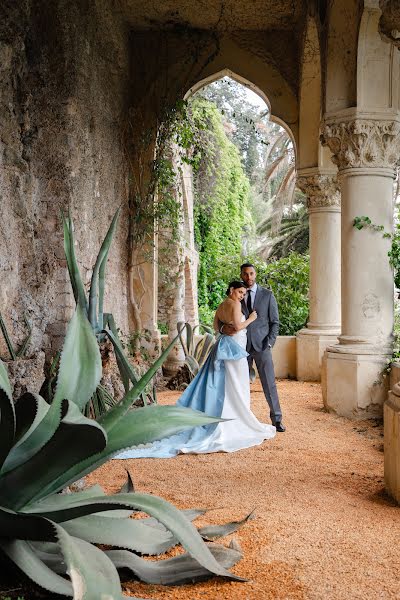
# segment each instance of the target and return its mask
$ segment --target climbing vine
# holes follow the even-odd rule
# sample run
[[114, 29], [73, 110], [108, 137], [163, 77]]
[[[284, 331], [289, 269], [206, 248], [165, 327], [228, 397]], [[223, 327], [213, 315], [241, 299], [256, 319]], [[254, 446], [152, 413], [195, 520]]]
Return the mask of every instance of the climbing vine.
[[200, 317], [209, 321], [211, 312], [217, 307], [226, 288], [223, 265], [237, 261], [242, 254], [245, 231], [254, 227], [250, 211], [249, 194], [250, 187], [248, 179], [244, 172], [238, 150], [225, 133], [221, 114], [215, 105], [200, 97], [194, 99], [190, 105], [191, 118], [196, 124], [197, 144], [200, 148], [195, 176], [195, 203], [194, 208], [195, 240], [199, 254], [198, 288]]

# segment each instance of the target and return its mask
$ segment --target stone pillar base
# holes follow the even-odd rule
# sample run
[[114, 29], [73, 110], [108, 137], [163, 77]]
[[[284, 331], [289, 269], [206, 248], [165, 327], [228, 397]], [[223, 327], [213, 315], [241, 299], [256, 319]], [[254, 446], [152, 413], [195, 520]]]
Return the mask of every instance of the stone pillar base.
[[388, 393], [388, 399], [384, 405], [384, 471], [385, 487], [387, 492], [391, 496], [398, 502], [400, 502], [400, 398], [391, 391]]
[[171, 377], [177, 374], [178, 370], [185, 364], [185, 358], [182, 349], [182, 347], [179, 342], [178, 344], [174, 345], [170, 352], [168, 357], [163, 365], [163, 372], [166, 377]]
[[369, 354], [336, 352], [327, 349], [323, 362], [322, 386], [324, 406], [328, 411], [337, 413], [338, 415], [353, 419], [361, 419], [381, 417], [388, 390], [388, 379], [382, 377], [382, 373], [387, 364], [387, 359], [391, 357], [386, 354]]
[[303, 329], [296, 334], [296, 352], [297, 374], [297, 380], [302, 381], [321, 381], [321, 376], [322, 358], [327, 347], [337, 343], [337, 337], [340, 332]]

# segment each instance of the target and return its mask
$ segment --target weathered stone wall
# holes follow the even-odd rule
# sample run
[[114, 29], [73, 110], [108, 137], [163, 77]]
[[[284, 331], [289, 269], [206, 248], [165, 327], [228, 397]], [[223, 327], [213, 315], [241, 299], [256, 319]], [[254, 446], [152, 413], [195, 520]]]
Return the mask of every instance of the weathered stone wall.
[[43, 347], [49, 356], [59, 344], [72, 310], [73, 302], [63, 254], [60, 211], [71, 211], [76, 231], [76, 251], [85, 283], [89, 281], [96, 254], [116, 208], [122, 204], [122, 214], [109, 259], [105, 309], [114, 313], [119, 327], [126, 332], [128, 328], [127, 293], [127, 190], [128, 168], [124, 150], [124, 118], [130, 99], [128, 84], [129, 60], [128, 36], [116, 13], [110, 14], [107, 2], [57, 0], [50, 5], [43, 0], [2, 4], [0, 20], [0, 307], [14, 340], [20, 341], [24, 333], [23, 316], [25, 312], [34, 326], [30, 354]]

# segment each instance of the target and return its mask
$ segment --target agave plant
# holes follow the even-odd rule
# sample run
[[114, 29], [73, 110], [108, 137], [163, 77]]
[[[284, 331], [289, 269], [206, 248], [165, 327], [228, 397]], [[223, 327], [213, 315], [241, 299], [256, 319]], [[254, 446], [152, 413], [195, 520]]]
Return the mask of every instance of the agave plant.
[[[107, 261], [110, 248], [118, 222], [120, 208], [115, 213], [106, 235], [102, 243], [93, 268], [89, 292], [87, 297], [80, 273], [75, 253], [74, 234], [73, 222], [70, 215], [62, 217], [64, 236], [64, 249], [72, 288], [76, 304], [84, 311], [100, 344], [107, 337], [113, 345], [117, 363], [123, 385], [126, 392], [138, 382], [138, 377], [124, 351], [113, 315], [104, 311], [105, 278]], [[91, 415], [97, 418], [107, 411], [116, 402], [103, 386], [99, 385], [95, 392], [86, 412], [87, 416]], [[152, 403], [155, 399], [154, 386], [143, 390], [141, 396], [143, 405], [145, 405], [148, 397]]]
[[[69, 325], [60, 361], [55, 394], [50, 406], [40, 395], [25, 393], [14, 406], [5, 365], [0, 360], [0, 548], [28, 577], [50, 592], [83, 600], [117, 600], [124, 599], [117, 569], [122, 567], [130, 569], [136, 576], [146, 581], [169, 583], [185, 582], [215, 575], [240, 580], [226, 569], [241, 557], [235, 549], [207, 546], [191, 521], [196, 514], [185, 514], [161, 498], [132, 491], [132, 485], [127, 485], [116, 495], [106, 495], [98, 485], [69, 495], [58, 493], [65, 487], [103, 464], [111, 457], [124, 449], [154, 441], [192, 427], [212, 423], [218, 420], [192, 410], [171, 406], [151, 406], [130, 410], [131, 404], [140, 394], [162, 363], [170, 347], [128, 392], [119, 404], [113, 407], [98, 421], [86, 418], [81, 412], [98, 386], [101, 375], [101, 359], [96, 337], [80, 302]], [[178, 558], [149, 563], [140, 554], [160, 554], [179, 542], [188, 553]], [[133, 511], [143, 511], [150, 516], [147, 520], [129, 518]], [[119, 548], [102, 551], [95, 543]], [[205, 537], [213, 537], [206, 530]]]
[[28, 334], [18, 350], [15, 349], [10, 337], [1, 313], [0, 314], [0, 329], [3, 335], [11, 360], [15, 361], [19, 358], [25, 355], [31, 338], [32, 330], [32, 325], [24, 314], [24, 320], [28, 330]]
[[187, 364], [190, 374], [192, 380], [195, 377], [206, 360], [215, 341], [215, 336], [211, 333], [212, 329], [204, 327], [205, 333], [196, 343], [195, 338], [195, 331], [197, 327], [193, 327], [188, 323], [182, 322], [178, 322], [177, 329], [179, 337], [185, 356], [185, 363]]

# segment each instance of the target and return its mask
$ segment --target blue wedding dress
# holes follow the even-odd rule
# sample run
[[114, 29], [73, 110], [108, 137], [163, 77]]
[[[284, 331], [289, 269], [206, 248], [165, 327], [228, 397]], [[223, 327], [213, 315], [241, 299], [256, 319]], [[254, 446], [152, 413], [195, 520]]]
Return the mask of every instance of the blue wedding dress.
[[242, 330], [231, 336], [221, 336], [212, 349], [208, 358], [196, 377], [186, 389], [177, 402], [178, 406], [187, 407], [204, 412], [209, 415], [230, 420], [219, 423], [194, 428], [153, 443], [139, 446], [123, 452], [114, 458], [120, 459], [139, 458], [168, 458], [181, 454], [194, 454], [218, 452], [232, 452], [260, 444], [265, 440], [275, 437], [275, 426], [260, 423], [251, 411], [250, 404], [250, 390], [246, 346], [247, 339], [246, 330]]

